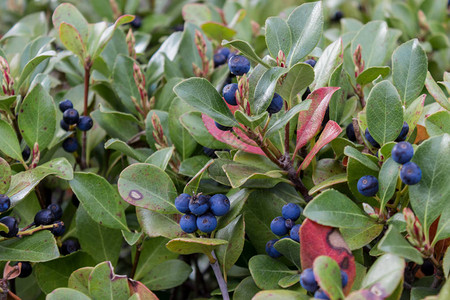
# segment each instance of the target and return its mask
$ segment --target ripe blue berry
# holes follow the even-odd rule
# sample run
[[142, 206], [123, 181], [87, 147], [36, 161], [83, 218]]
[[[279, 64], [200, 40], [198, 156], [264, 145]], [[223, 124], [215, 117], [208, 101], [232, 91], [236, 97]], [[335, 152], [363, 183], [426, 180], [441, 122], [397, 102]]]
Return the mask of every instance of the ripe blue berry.
[[331, 19], [332, 22], [338, 22], [343, 18], [343, 14], [342, 12], [338, 10], [338, 12], [337, 10]]
[[60, 124], [60, 126], [63, 130], [68, 131], [70, 130], [70, 124], [69, 126], [66, 122], [65, 123], [63, 119], [61, 119]]
[[223, 55], [228, 59], [230, 55], [230, 53], [231, 53], [229, 48], [222, 48], [217, 51], [217, 53], [219, 53]]
[[362, 177], [358, 180], [357, 187], [358, 191], [363, 195], [369, 197], [375, 196], [378, 191], [379, 187], [377, 178], [373, 176], [369, 175], [367, 175]]
[[297, 225], [294, 225], [290, 231], [290, 238], [295, 241], [300, 242], [300, 239], [299, 232], [301, 225], [299, 224], [295, 224]]
[[313, 59], [309, 59], [304, 62], [304, 63], [308, 64], [312, 67], [314, 68], [316, 64], [316, 61]]
[[340, 273], [341, 271], [341, 277], [342, 287], [344, 288], [348, 283], [348, 277], [347, 273], [341, 270]]
[[189, 203], [191, 199], [191, 197], [190, 195], [186, 193], [181, 193], [175, 200], [175, 206], [178, 211], [182, 213], [189, 213]]
[[80, 249], [80, 245], [78, 241], [74, 239], [68, 239], [63, 242], [61, 248], [61, 254], [66, 255], [77, 251]]
[[314, 298], [317, 299], [328, 299], [328, 300], [330, 299], [322, 289], [317, 290], [314, 294]]
[[347, 127], [346, 128], [346, 134], [349, 140], [353, 142], [356, 142], [356, 137], [354, 129], [353, 123], [349, 123]]
[[10, 198], [6, 195], [0, 194], [0, 212], [4, 212], [7, 211], [10, 207], [11, 203]]
[[275, 93], [270, 104], [267, 110], [270, 114], [274, 114], [279, 112], [282, 109], [283, 105], [283, 100], [281, 96], [279, 94]]
[[408, 162], [412, 159], [414, 152], [414, 150], [411, 144], [407, 142], [400, 142], [394, 146], [391, 152], [391, 155], [394, 161], [400, 164], [404, 164]]
[[44, 225], [48, 225], [53, 223], [55, 221], [55, 217], [53, 213], [50, 209], [43, 209], [39, 211], [38, 211], [35, 216], [34, 218], [34, 222], [36, 226]]
[[62, 146], [65, 151], [70, 153], [75, 152], [78, 148], [78, 144], [77, 140], [73, 137], [68, 137], [63, 141]]
[[228, 61], [228, 66], [231, 73], [237, 76], [241, 76], [249, 72], [250, 68], [250, 64], [249, 60], [245, 57], [240, 55], [235, 55], [231, 57], [230, 57]]
[[214, 67], [217, 67], [222, 65], [226, 63], [227, 59], [227, 57], [220, 53], [215, 53], [213, 57]]
[[51, 204], [46, 208], [52, 212], [55, 218], [55, 220], [60, 220], [62, 216], [63, 212], [59, 204], [54, 203], [52, 204]]
[[217, 226], [217, 220], [215, 216], [211, 213], [205, 213], [197, 218], [197, 226], [199, 230], [205, 233], [209, 233], [215, 230]]
[[422, 176], [422, 172], [419, 166], [413, 162], [408, 162], [402, 166], [402, 168], [400, 172], [400, 177], [402, 181], [402, 182], [408, 185], [414, 185], [421, 181]]
[[79, 120], [79, 116], [78, 111], [72, 108], [68, 108], [70, 109], [65, 110], [63, 114], [63, 119], [66, 124], [71, 125], [77, 124]]
[[236, 97], [236, 93], [238, 90], [238, 84], [236, 83], [232, 83], [224, 86], [222, 93], [224, 98], [227, 103], [233, 106], [236, 106], [237, 104]]
[[138, 29], [140, 28], [142, 24], [142, 20], [139, 16], [135, 16], [134, 20], [130, 22], [131, 27], [135, 28], [133, 29]]
[[25, 161], [27, 161], [29, 159], [31, 152], [30, 148], [27, 146], [25, 146], [24, 150], [22, 152], [22, 156]]
[[282, 254], [278, 251], [275, 249], [274, 244], [279, 240], [277, 239], [272, 239], [266, 243], [265, 250], [268, 255], [273, 258], [278, 258], [282, 256]]
[[56, 224], [56, 223], [60, 226], [50, 229], [51, 233], [55, 236], [62, 236], [64, 234], [65, 230], [65, 226], [63, 222], [59, 221], [54, 223]]
[[13, 237], [17, 235], [18, 231], [18, 224], [16, 219], [12, 217], [8, 216], [7, 216], [0, 219], [0, 223], [2, 223], [8, 227], [9, 231], [8, 233], [4, 232], [5, 231], [0, 231], [0, 236], [7, 237]]
[[285, 225], [285, 220], [283, 217], [279, 216], [279, 217], [274, 218], [271, 223], [270, 226], [271, 229], [274, 234], [279, 236], [283, 236], [287, 234], [288, 230]]
[[21, 278], [25, 278], [31, 275], [32, 271], [32, 267], [30, 263], [28, 262], [23, 262], [22, 260], [21, 265], [21, 269], [20, 273], [18, 277]]
[[60, 102], [59, 103], [59, 108], [61, 112], [65, 112], [68, 109], [72, 109], [73, 107], [73, 103], [68, 99], [66, 99]]
[[290, 219], [286, 219], [285, 221], [285, 225], [288, 230], [289, 230], [295, 225], [295, 221], [294, 221]]
[[230, 127], [224, 126], [216, 122], [215, 121], [215, 125], [219, 130], [224, 131], [231, 131], [232, 129], [232, 127]]
[[286, 219], [291, 219], [294, 221], [295, 221], [299, 218], [302, 211], [301, 207], [298, 205], [294, 203], [288, 203], [282, 207], [282, 216]]
[[398, 142], [404, 141], [405, 140], [407, 135], [409, 131], [409, 126], [407, 122], [404, 122], [402, 128], [402, 129], [399, 135], [395, 141]]
[[187, 233], [192, 233], [196, 231], [197, 231], [197, 223], [196, 225], [197, 218], [195, 215], [189, 214], [187, 214], [182, 216], [179, 223], [182, 230]]
[[203, 195], [200, 195], [192, 197], [189, 203], [189, 209], [193, 214], [197, 215], [201, 215], [207, 212], [209, 208], [209, 196]]
[[425, 276], [430, 276], [434, 274], [434, 267], [433, 263], [429, 260], [425, 260], [423, 264], [422, 264], [420, 268], [422, 272]]
[[80, 116], [77, 126], [78, 129], [82, 131], [86, 131], [90, 130], [93, 126], [93, 121], [91, 117], [87, 116]]
[[302, 287], [306, 290], [310, 292], [314, 292], [318, 289], [318, 285], [315, 279], [313, 269], [311, 268], [307, 268], [309, 269], [304, 269], [300, 275], [300, 283]]
[[222, 216], [226, 214], [230, 209], [230, 202], [227, 196], [226, 196], [222, 194], [217, 194], [212, 196], [209, 200], [210, 208], [211, 212], [216, 216]]
[[374, 146], [372, 147], [379, 148], [380, 148], [380, 144], [371, 136], [368, 129], [366, 129], [365, 132], [365, 137], [368, 142]]
[[211, 158], [217, 158], [216, 152], [215, 154], [216, 149], [206, 148], [208, 147], [203, 147], [203, 150], [204, 154]]

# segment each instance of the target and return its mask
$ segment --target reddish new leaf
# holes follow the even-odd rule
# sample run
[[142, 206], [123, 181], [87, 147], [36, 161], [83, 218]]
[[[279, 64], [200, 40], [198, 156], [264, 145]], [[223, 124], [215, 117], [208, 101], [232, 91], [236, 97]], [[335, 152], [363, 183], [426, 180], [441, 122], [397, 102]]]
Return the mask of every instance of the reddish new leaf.
[[133, 279], [128, 279], [128, 283], [131, 294], [131, 295], [135, 294], [139, 294], [139, 299], [144, 300], [158, 300], [158, 297], [150, 290], [143, 284], [141, 282], [132, 280]]
[[344, 290], [344, 294], [348, 294], [351, 290], [356, 275], [355, 266], [355, 260], [348, 246], [339, 232], [337, 228], [321, 225], [309, 219], [305, 219], [300, 228], [300, 253], [302, 269], [311, 268], [316, 257], [323, 255], [333, 258], [339, 265], [341, 269], [347, 273], [348, 277], [348, 283]]
[[312, 160], [319, 151], [322, 148], [337, 137], [338, 137], [341, 132], [342, 132], [342, 128], [334, 121], [329, 120], [320, 136], [318, 140], [313, 147], [302, 163], [298, 171], [306, 169], [308, 167]]
[[300, 111], [299, 116], [298, 122], [297, 139], [297, 143], [296, 148], [294, 152], [294, 157], [298, 150], [304, 146], [317, 134], [319, 130], [327, 108], [332, 96], [336, 91], [340, 89], [339, 87], [324, 87], [316, 90], [311, 93], [307, 98], [312, 100], [308, 110], [306, 111]]

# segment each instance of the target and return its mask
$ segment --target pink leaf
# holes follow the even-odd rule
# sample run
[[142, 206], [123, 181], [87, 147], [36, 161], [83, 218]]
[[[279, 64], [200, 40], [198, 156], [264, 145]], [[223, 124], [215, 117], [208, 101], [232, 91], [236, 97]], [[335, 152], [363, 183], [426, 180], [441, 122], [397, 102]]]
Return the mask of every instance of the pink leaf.
[[238, 128], [234, 127], [233, 130], [240, 137], [238, 137], [229, 131], [222, 131], [217, 128], [214, 123], [214, 120], [208, 116], [202, 113], [202, 119], [205, 126], [210, 134], [219, 141], [228, 144], [234, 148], [242, 150], [246, 152], [262, 155], [265, 155], [263, 151], [258, 147], [257, 147], [255, 143], [246, 137], [244, 133]]
[[306, 111], [300, 111], [298, 120], [297, 141], [296, 149], [293, 156], [294, 158], [299, 149], [306, 145], [308, 142], [310, 140], [318, 133], [327, 108], [332, 96], [336, 91], [340, 89], [339, 87], [323, 87], [313, 91], [307, 98], [312, 100], [308, 110]]
[[342, 128], [334, 121], [330, 120], [326, 125], [318, 140], [315, 144], [302, 163], [299, 169], [299, 170], [304, 169], [302, 170], [306, 169], [320, 149], [337, 137], [342, 132]]

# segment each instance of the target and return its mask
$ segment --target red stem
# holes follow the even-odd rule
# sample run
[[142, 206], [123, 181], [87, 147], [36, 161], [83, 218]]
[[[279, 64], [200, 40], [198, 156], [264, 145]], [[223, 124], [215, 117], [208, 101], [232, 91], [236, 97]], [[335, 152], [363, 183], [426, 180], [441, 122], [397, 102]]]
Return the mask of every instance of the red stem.
[[[86, 116], [88, 115], [88, 98], [89, 88], [90, 74], [91, 64], [90, 62], [86, 62], [84, 70], [85, 70], [84, 83], [84, 106], [83, 115]], [[83, 169], [87, 168], [86, 156], [87, 138], [87, 132], [83, 130], [82, 135], [82, 144], [81, 165], [81, 169]]]

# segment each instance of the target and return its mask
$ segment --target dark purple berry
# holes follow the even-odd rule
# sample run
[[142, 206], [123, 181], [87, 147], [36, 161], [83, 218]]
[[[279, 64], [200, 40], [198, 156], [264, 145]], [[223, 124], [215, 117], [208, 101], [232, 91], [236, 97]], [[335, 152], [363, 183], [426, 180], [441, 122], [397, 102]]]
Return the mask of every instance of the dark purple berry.
[[64, 113], [67, 109], [72, 109], [73, 107], [73, 103], [68, 99], [66, 99], [60, 102], [59, 103], [59, 107], [60, 111]]
[[39, 211], [38, 211], [35, 216], [34, 218], [34, 222], [36, 226], [44, 225], [48, 225], [53, 223], [55, 221], [55, 217], [53, 213], [50, 209], [43, 209]]
[[93, 121], [91, 117], [87, 116], [81, 116], [79, 119], [77, 126], [78, 129], [82, 131], [86, 131], [90, 130], [93, 126]]
[[1, 194], [0, 195], [0, 212], [4, 212], [8, 210], [10, 207], [11, 203], [10, 199], [7, 195]]
[[77, 124], [79, 120], [79, 116], [78, 111], [72, 108], [68, 108], [70, 109], [65, 110], [63, 114], [63, 119], [66, 124], [72, 125]]
[[78, 241], [74, 239], [66, 239], [62, 244], [61, 249], [60, 247], [61, 253], [61, 254], [66, 255], [70, 254], [79, 250], [80, 250], [80, 245]]

